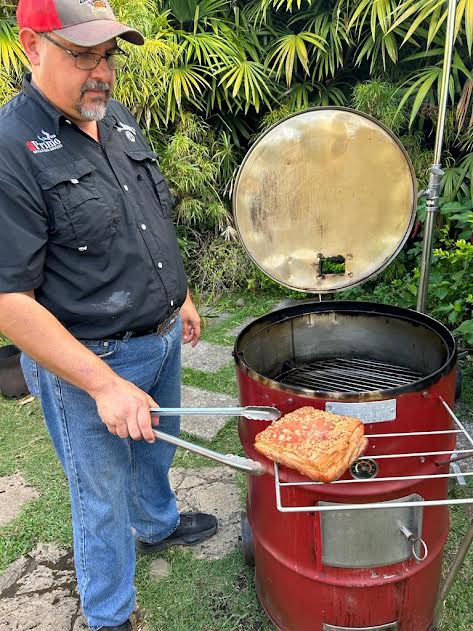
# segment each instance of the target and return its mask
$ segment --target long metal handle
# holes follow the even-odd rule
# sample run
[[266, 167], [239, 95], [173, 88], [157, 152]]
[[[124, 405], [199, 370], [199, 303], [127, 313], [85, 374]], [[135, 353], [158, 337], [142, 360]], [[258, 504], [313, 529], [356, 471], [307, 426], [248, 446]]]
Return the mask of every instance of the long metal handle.
[[448, 91], [455, 34], [455, 24], [457, 0], [449, 0], [446, 38], [441, 89], [439, 105], [439, 112], [434, 153], [434, 162], [430, 169], [429, 187], [427, 191], [426, 218], [424, 226], [424, 237], [420, 279], [417, 306], [418, 312], [425, 312], [431, 264], [433, 235], [434, 224], [436, 215], [439, 209], [439, 196], [441, 177], [443, 173], [441, 166], [441, 160], [448, 96]]
[[251, 475], [263, 475], [265, 470], [262, 464], [256, 461], [232, 454], [223, 454], [189, 442], [182, 439], [161, 431], [153, 429], [154, 436], [159, 439], [197, 454], [221, 463], [235, 469]]
[[245, 406], [243, 407], [229, 407], [221, 408], [215, 407], [209, 408], [187, 408], [183, 407], [177, 408], [150, 408], [150, 413], [154, 415], [165, 416], [183, 415], [228, 416], [242, 416], [251, 420], [257, 420], [270, 421], [277, 420], [280, 416], [279, 410], [273, 407], [265, 406]]
[[468, 529], [468, 530], [461, 543], [453, 563], [449, 570], [448, 574], [443, 585], [437, 602], [436, 611], [436, 619], [439, 619], [444, 604], [446, 600], [451, 587], [455, 581], [458, 574], [461, 569], [469, 549], [473, 542], [473, 518]]

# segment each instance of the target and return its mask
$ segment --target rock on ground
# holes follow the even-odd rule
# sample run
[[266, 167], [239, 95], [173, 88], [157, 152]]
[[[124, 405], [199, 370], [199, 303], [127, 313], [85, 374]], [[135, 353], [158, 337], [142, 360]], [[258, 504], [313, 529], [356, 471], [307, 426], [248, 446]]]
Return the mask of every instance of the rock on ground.
[[[39, 546], [31, 553], [15, 561], [0, 577], [0, 631], [73, 631], [80, 631], [81, 627], [76, 624], [80, 617], [80, 608], [73, 564], [72, 552], [49, 544]], [[83, 623], [83, 630], [87, 628]]]
[[0, 477], [0, 527], [16, 517], [20, 512], [24, 504], [32, 499], [36, 499], [39, 495], [35, 489], [27, 485], [23, 477], [19, 472], [12, 475]]
[[151, 562], [149, 570], [150, 575], [153, 579], [158, 580], [166, 577], [170, 574], [171, 570], [171, 566], [166, 560], [161, 558], [157, 558]]
[[215, 559], [221, 558], [234, 550], [238, 545], [238, 538], [240, 531], [240, 494], [235, 482], [235, 473], [227, 467], [209, 467], [207, 468], [172, 468], [170, 474], [171, 484], [176, 493], [180, 511], [199, 511], [213, 513], [218, 517], [218, 531], [213, 537], [191, 548], [196, 558]]

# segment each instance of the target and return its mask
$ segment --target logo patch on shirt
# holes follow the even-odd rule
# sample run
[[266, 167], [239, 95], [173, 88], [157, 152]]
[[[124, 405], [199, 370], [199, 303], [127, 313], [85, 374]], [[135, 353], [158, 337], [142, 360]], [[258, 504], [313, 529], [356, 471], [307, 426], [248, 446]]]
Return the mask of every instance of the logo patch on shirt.
[[26, 142], [26, 145], [29, 150], [35, 154], [49, 152], [57, 150], [63, 148], [63, 144], [57, 137], [55, 134], [50, 134], [41, 129], [41, 135], [37, 135], [37, 140], [31, 140]]
[[126, 137], [132, 142], [136, 142], [136, 130], [135, 128], [120, 122], [119, 123], [116, 127], [117, 131], [120, 132], [125, 132]]

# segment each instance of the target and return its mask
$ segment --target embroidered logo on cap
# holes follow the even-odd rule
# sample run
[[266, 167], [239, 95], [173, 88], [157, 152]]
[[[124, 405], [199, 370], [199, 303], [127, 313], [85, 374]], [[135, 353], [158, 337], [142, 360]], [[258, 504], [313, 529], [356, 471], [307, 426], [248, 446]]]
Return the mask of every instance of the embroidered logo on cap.
[[95, 12], [96, 11], [100, 12], [103, 11], [108, 11], [110, 7], [108, 2], [105, 0], [80, 0], [81, 5], [85, 4], [89, 4]]
[[57, 150], [63, 148], [63, 144], [57, 137], [55, 134], [51, 134], [41, 129], [41, 135], [37, 135], [38, 141], [32, 140], [26, 142], [26, 145], [29, 150], [35, 154], [49, 152]]
[[118, 132], [122, 132], [124, 131], [126, 136], [131, 142], [135, 142], [136, 140], [136, 130], [135, 128], [125, 124], [119, 121], [119, 125], [115, 126]]

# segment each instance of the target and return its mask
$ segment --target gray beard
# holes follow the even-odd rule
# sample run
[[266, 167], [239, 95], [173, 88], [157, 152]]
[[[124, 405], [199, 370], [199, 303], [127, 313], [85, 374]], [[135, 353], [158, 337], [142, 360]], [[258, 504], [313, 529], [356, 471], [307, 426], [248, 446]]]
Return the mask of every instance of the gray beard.
[[[89, 121], [100, 121], [105, 117], [107, 110], [107, 104], [110, 94], [110, 88], [109, 84], [91, 80], [82, 86], [81, 91], [81, 97], [75, 105], [75, 107], [82, 119]], [[98, 89], [105, 90], [107, 94], [105, 102], [101, 99], [97, 99], [97, 102], [87, 106], [83, 102], [83, 97], [86, 91], [91, 89]]]
[[76, 104], [76, 108], [82, 119], [89, 121], [101, 121], [105, 117], [107, 110], [107, 104], [103, 102], [87, 106], [86, 106], [80, 101]]

